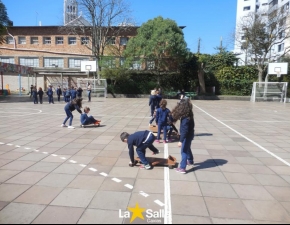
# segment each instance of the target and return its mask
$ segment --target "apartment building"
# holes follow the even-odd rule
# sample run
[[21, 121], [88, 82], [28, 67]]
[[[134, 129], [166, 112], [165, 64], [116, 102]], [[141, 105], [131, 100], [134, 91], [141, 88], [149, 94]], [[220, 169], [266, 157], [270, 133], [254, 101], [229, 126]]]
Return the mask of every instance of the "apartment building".
[[[236, 35], [235, 40], [234, 51], [240, 59], [239, 61], [239, 65], [244, 65], [249, 63], [249, 57], [246, 53], [246, 49], [244, 45], [246, 41], [240, 28], [241, 20], [245, 17], [250, 13], [259, 13], [265, 16], [265, 20], [269, 14], [275, 10], [279, 9], [282, 7], [287, 10], [289, 9], [290, 0], [237, 0], [237, 4], [236, 25]], [[286, 39], [285, 41], [274, 46], [273, 47], [269, 56], [267, 56], [273, 60], [277, 60], [282, 53], [283, 53], [286, 46], [290, 46], [290, 41]]]

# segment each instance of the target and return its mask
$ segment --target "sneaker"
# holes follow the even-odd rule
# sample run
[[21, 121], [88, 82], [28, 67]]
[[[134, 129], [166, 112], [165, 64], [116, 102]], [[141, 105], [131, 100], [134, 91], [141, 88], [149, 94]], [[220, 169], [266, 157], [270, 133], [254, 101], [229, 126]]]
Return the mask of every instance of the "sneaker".
[[185, 169], [177, 168], [176, 167], [176, 172], [183, 173], [181, 174], [186, 174], [186, 170]]
[[171, 141], [172, 143], [172, 139], [167, 139], [166, 142], [170, 143]]
[[76, 128], [72, 126], [68, 126], [68, 129], [74, 129]]
[[194, 162], [192, 163], [189, 162], [189, 160], [187, 160], [187, 166], [195, 167], [194, 166]]
[[68, 127], [64, 124], [62, 124], [61, 127]]
[[141, 169], [145, 169], [147, 170], [151, 169], [151, 166], [149, 164], [145, 165], [142, 164], [142, 166], [141, 164], [139, 168]]
[[155, 140], [156, 143], [160, 143], [160, 141], [159, 140]]

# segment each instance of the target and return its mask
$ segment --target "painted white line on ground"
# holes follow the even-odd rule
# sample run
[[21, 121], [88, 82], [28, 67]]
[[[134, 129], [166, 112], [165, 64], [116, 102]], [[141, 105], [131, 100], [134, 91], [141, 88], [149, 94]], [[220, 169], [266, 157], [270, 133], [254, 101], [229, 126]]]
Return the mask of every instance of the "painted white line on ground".
[[43, 152], [43, 154], [48, 154], [48, 152]]
[[289, 123], [290, 121], [266, 121], [252, 120], [222, 120], [225, 122], [253, 122], [257, 123], [261, 122], [270, 123], [286, 123], [284, 122]]
[[109, 175], [107, 174], [103, 172], [99, 174], [105, 177], [107, 177]]
[[205, 111], [199, 107], [194, 104], [193, 105], [201, 111], [203, 112], [212, 118], [220, 123], [234, 132], [247, 140], [261, 149], [277, 159], [285, 164], [290, 167], [290, 163], [289, 163], [283, 159], [273, 153], [260, 145], [254, 141], [242, 134], [226, 124], [221, 121]]
[[140, 195], [144, 196], [146, 199], [149, 195], [148, 194], [142, 191], [138, 192], [140, 193]]
[[118, 183], [119, 183], [121, 182], [122, 181], [116, 178], [112, 178], [112, 180]]
[[129, 184], [125, 184], [124, 186], [130, 189], [133, 189], [133, 186]]
[[24, 149], [29, 150], [31, 149], [27, 147], [27, 148]]
[[[9, 111], [9, 116], [4, 116], [0, 115], [0, 117], [20, 117], [32, 115], [38, 114], [42, 113], [42, 110], [33, 109], [31, 109], [39, 112], [34, 113], [29, 113], [25, 114], [26, 113], [25, 111], [23, 116], [23, 114], [23, 112], [13, 112]], [[26, 108], [18, 108], [15, 110], [24, 109], [28, 109]], [[22, 115], [11, 115], [12, 113], [15, 114], [22, 114]], [[31, 110], [30, 108], [29, 110]], [[4, 113], [3, 111], [2, 113]]]
[[97, 169], [93, 168], [90, 168], [88, 169], [94, 172], [97, 172]]
[[66, 158], [65, 157], [61, 157], [61, 159], [66, 160]]
[[17, 145], [14, 147], [20, 148], [22, 146]]
[[57, 157], [59, 155], [52, 154], [53, 157]]
[[75, 162], [77, 161], [71, 160], [68, 162], [74, 163], [74, 164], [78, 162]]
[[[159, 200], [155, 200], [154, 202], [160, 206], [162, 207], [166, 205]], [[164, 220], [164, 224], [167, 224], [169, 223], [165, 223], [165, 222]], [[166, 215], [165, 214], [165, 216], [166, 216]], [[165, 218], [164, 217], [164, 219], [165, 219]]]
[[9, 143], [8, 142], [7, 146], [13, 146], [13, 144]]
[[[164, 209], [164, 224], [172, 224], [172, 214], [171, 203], [171, 199], [170, 182], [169, 169], [168, 167], [164, 167], [164, 188], [165, 188], [164, 192], [164, 196], [165, 204], [161, 203], [165, 206]], [[168, 144], [165, 144], [164, 147], [164, 158], [166, 158], [166, 160], [169, 156], [168, 149]], [[156, 201], [155, 202], [156, 204]]]
[[80, 166], [85, 168], [87, 165], [81, 164], [80, 165]]
[[0, 141], [0, 145], [6, 144], [1, 142]]
[[39, 150], [34, 150], [35, 152], [39, 152]]

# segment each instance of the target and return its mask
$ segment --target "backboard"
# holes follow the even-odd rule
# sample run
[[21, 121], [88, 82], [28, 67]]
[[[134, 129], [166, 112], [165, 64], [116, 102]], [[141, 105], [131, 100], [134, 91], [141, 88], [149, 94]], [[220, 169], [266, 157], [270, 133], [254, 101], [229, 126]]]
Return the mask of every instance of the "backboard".
[[268, 74], [273, 75], [284, 75], [288, 74], [288, 63], [269, 63], [268, 66]]
[[81, 71], [84, 72], [96, 72], [96, 61], [81, 61]]

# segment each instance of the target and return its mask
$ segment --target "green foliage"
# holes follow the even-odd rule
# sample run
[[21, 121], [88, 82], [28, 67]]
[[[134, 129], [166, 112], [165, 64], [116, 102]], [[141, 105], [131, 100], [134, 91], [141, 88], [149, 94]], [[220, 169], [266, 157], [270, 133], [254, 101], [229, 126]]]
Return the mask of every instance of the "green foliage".
[[133, 61], [139, 58], [143, 63], [147, 60], [155, 62], [155, 71], [170, 71], [166, 69], [174, 63], [178, 63], [182, 61], [188, 55], [188, 51], [186, 43], [184, 39], [184, 35], [182, 31], [178, 26], [175, 21], [168, 19], [163, 19], [162, 17], [158, 17], [143, 24], [137, 31], [137, 35], [130, 39], [124, 52], [126, 59], [126, 65], [129, 69]]
[[253, 67], [247, 66], [244, 66], [240, 67], [225, 67], [219, 70], [215, 75], [215, 76], [217, 80], [217, 84], [216, 82], [218, 94], [227, 95], [239, 95], [241, 96], [250, 95], [251, 93], [253, 82], [257, 82], [257, 75], [258, 71]]
[[9, 18], [7, 14], [7, 10], [5, 6], [2, 2], [1, 0], [0, 1], [0, 44], [4, 42], [5, 40], [3, 36], [4, 35], [8, 32], [6, 32], [6, 27], [12, 26], [13, 24], [13, 23]]

